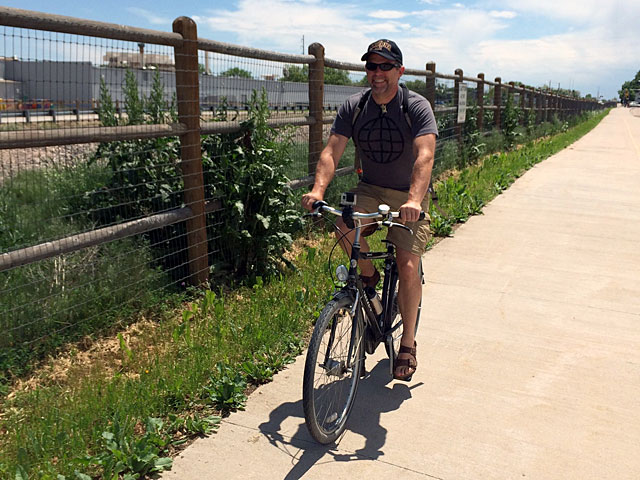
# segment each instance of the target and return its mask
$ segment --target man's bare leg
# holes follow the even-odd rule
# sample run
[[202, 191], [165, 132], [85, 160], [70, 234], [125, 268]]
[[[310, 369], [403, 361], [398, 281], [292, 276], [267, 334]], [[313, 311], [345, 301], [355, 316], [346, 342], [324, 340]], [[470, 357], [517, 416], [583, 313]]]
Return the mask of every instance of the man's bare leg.
[[[403, 322], [403, 333], [401, 341], [401, 345], [408, 347], [413, 348], [415, 340], [415, 331], [418, 309], [422, 294], [422, 287], [421, 280], [419, 276], [419, 266], [421, 261], [421, 257], [403, 249], [397, 249], [397, 259], [399, 278], [398, 298], [399, 308]], [[396, 376], [406, 376], [412, 373], [415, 369], [405, 366], [401, 366], [394, 372]], [[410, 354], [406, 353], [402, 353], [397, 357], [401, 359], [411, 358]]]

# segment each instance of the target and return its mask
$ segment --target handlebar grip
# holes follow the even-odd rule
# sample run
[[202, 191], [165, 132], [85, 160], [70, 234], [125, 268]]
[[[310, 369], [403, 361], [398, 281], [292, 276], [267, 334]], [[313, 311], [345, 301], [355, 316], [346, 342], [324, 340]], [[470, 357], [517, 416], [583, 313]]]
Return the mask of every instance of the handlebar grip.
[[422, 211], [421, 210], [419, 217], [419, 221], [424, 220], [426, 217], [426, 212]]
[[328, 204], [325, 202], [321, 200], [317, 200], [312, 204], [312, 208], [315, 210], [323, 206], [327, 206]]

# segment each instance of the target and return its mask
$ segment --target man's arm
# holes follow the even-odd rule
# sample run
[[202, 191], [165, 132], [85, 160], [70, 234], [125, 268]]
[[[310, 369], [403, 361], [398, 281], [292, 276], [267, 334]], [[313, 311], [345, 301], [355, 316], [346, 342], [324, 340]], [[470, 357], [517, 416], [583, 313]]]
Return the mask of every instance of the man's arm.
[[340, 159], [343, 154], [349, 138], [332, 132], [329, 138], [326, 146], [321, 153], [316, 169], [314, 186], [311, 191], [302, 197], [302, 206], [311, 212], [313, 203], [317, 200], [323, 200], [325, 192], [334, 175]]
[[421, 204], [426, 194], [430, 182], [434, 159], [436, 140], [435, 134], [426, 134], [415, 138], [413, 144], [414, 153], [416, 160], [413, 168], [409, 193], [407, 202], [400, 207], [401, 218], [406, 221], [417, 221], [421, 210]]

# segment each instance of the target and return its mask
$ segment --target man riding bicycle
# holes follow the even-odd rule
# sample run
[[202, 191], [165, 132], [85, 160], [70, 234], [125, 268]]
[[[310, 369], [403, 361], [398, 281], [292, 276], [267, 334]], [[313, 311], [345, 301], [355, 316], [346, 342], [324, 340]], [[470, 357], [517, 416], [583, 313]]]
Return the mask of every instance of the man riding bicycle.
[[[322, 200], [348, 142], [349, 138], [353, 138], [362, 167], [361, 180], [353, 191], [357, 196], [355, 210], [363, 212], [376, 212], [379, 204], [386, 204], [401, 213], [401, 220], [412, 230], [413, 234], [401, 228], [390, 228], [388, 238], [396, 245], [399, 277], [398, 303], [403, 322], [403, 331], [400, 350], [394, 369], [394, 379], [409, 380], [417, 368], [415, 333], [415, 324], [422, 291], [419, 273], [419, 265], [429, 237], [429, 218], [419, 221], [420, 211], [428, 212], [427, 192], [430, 181], [438, 130], [432, 108], [425, 98], [400, 86], [399, 81], [405, 70], [401, 51], [393, 41], [382, 39], [371, 44], [362, 58], [371, 89], [349, 97], [339, 110], [326, 146], [321, 153], [316, 169], [314, 187], [302, 197], [302, 206], [311, 212], [314, 201]], [[370, 260], [361, 260], [360, 267], [364, 284], [375, 288], [381, 276]], [[349, 256], [353, 237], [352, 233], [340, 244]], [[337, 236], [341, 237], [348, 227], [339, 219]], [[362, 251], [369, 251], [365, 238], [361, 239]]]

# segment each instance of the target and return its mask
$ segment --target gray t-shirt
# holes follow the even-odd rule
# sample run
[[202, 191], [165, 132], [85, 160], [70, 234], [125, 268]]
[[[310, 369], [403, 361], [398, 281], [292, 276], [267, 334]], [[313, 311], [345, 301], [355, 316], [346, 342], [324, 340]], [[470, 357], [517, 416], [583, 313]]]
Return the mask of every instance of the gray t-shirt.
[[386, 114], [370, 95], [358, 116], [354, 126], [352, 118], [364, 91], [350, 96], [340, 108], [332, 127], [331, 132], [353, 139], [358, 152], [363, 172], [362, 181], [370, 184], [403, 191], [409, 191], [415, 157], [413, 151], [413, 139], [424, 134], [438, 134], [437, 125], [431, 106], [425, 98], [409, 90], [408, 109], [411, 125], [410, 127], [401, 109], [403, 89], [399, 87], [396, 97], [386, 105]]

